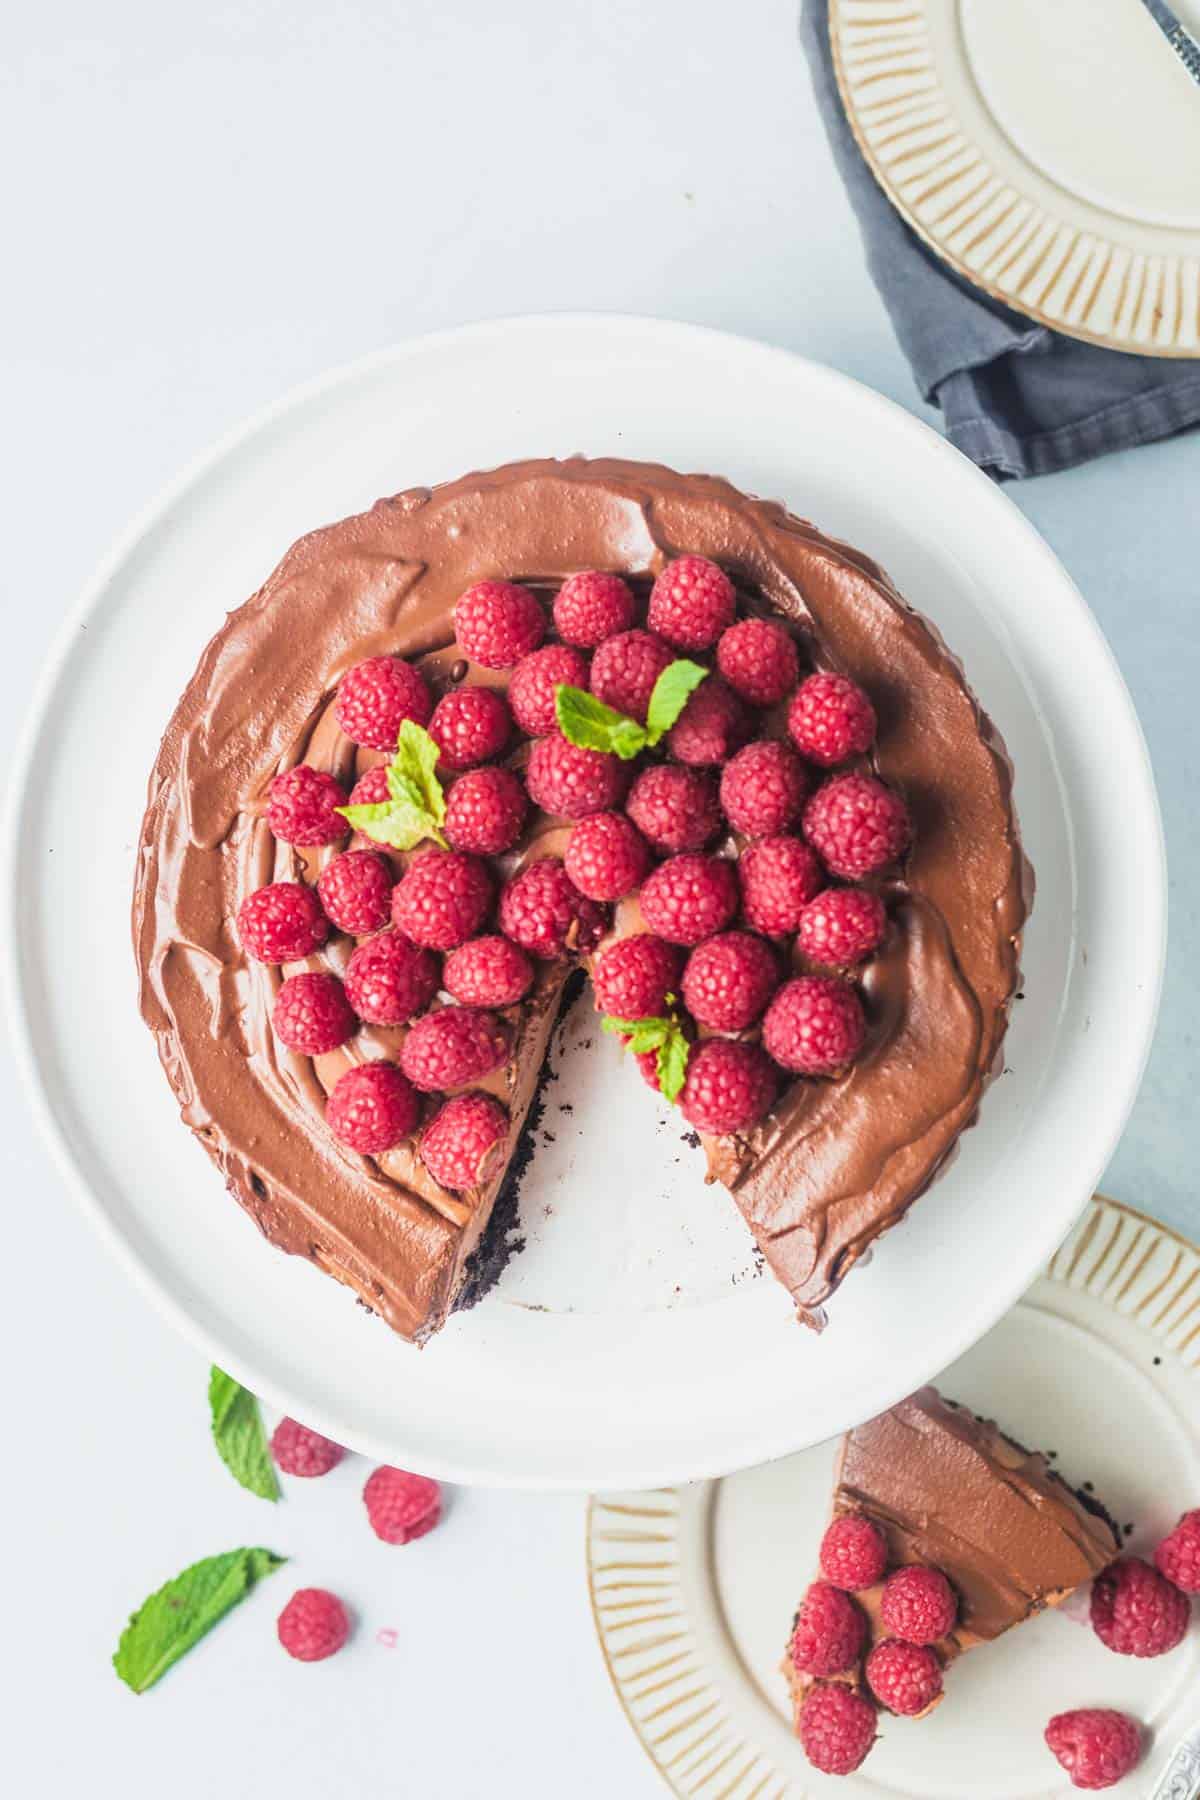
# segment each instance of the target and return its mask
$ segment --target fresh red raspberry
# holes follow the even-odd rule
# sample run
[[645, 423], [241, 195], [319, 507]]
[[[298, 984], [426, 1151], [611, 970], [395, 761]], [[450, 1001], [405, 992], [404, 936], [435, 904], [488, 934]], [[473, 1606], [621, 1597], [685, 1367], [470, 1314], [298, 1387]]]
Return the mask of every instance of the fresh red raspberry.
[[513, 672], [508, 690], [508, 702], [519, 729], [530, 737], [539, 737], [557, 730], [556, 687], [562, 684], [587, 691], [589, 682], [589, 668], [586, 658], [567, 644], [549, 644], [522, 659]]
[[796, 1730], [807, 1759], [813, 1767], [826, 1774], [844, 1776], [852, 1773], [861, 1766], [876, 1739], [876, 1713], [869, 1701], [845, 1684], [817, 1682], [810, 1688], [799, 1710]]
[[874, 1522], [859, 1514], [847, 1513], [835, 1519], [826, 1530], [820, 1546], [819, 1558], [822, 1574], [833, 1585], [851, 1591], [860, 1591], [874, 1585], [882, 1579], [886, 1570], [888, 1553], [885, 1535]]
[[562, 860], [548, 856], [535, 861], [505, 886], [500, 895], [499, 920], [503, 934], [535, 957], [552, 958], [566, 953], [583, 954], [592, 949], [608, 925], [606, 909], [582, 895], [568, 876]]
[[649, 600], [647, 622], [651, 630], [682, 650], [697, 651], [711, 647], [735, 619], [736, 596], [732, 581], [717, 564], [702, 556], [686, 555], [668, 563], [654, 583]]
[[481, 686], [464, 686], [450, 691], [437, 703], [427, 729], [440, 749], [439, 768], [452, 771], [470, 768], [500, 755], [511, 737], [512, 720], [505, 699], [493, 689]]
[[317, 891], [326, 914], [336, 927], [359, 938], [380, 929], [387, 923], [390, 913], [393, 876], [391, 867], [385, 857], [374, 851], [359, 850], [345, 853], [333, 859], [322, 872], [317, 883]]
[[498, 1101], [483, 1093], [467, 1093], [452, 1098], [443, 1105], [423, 1132], [419, 1145], [420, 1154], [427, 1169], [441, 1187], [454, 1191], [465, 1191], [481, 1185], [494, 1173], [501, 1161], [500, 1152], [508, 1133], [510, 1115]]
[[345, 1454], [343, 1446], [286, 1416], [277, 1426], [271, 1438], [271, 1449], [274, 1460], [282, 1472], [295, 1477], [316, 1478], [330, 1472], [342, 1459]]
[[454, 614], [457, 642], [465, 657], [482, 667], [499, 670], [512, 667], [541, 644], [547, 623], [537, 597], [527, 588], [505, 580], [485, 580], [469, 588], [457, 601]]
[[480, 1080], [507, 1061], [511, 1047], [511, 1033], [507, 1024], [488, 1010], [455, 1005], [427, 1013], [413, 1023], [405, 1039], [400, 1054], [400, 1067], [414, 1087], [424, 1092], [450, 1091]]
[[716, 663], [721, 676], [748, 702], [763, 707], [777, 704], [796, 684], [800, 670], [795, 641], [782, 625], [772, 620], [749, 617], [732, 625], [722, 634], [717, 648]]
[[416, 857], [392, 892], [392, 920], [412, 942], [428, 949], [446, 950], [454, 948], [476, 934], [494, 897], [492, 880], [485, 864], [471, 854], [430, 849]]
[[788, 709], [787, 728], [793, 743], [803, 756], [823, 767], [832, 767], [868, 750], [875, 739], [876, 715], [869, 698], [857, 684], [842, 675], [816, 672], [801, 684]]
[[443, 969], [443, 986], [463, 1006], [506, 1007], [517, 1003], [525, 996], [533, 980], [533, 967], [525, 952], [503, 935], [490, 935], [473, 939], [447, 955]]
[[866, 1680], [876, 1699], [891, 1712], [900, 1716], [915, 1717], [927, 1711], [943, 1692], [943, 1674], [938, 1658], [931, 1648], [888, 1639], [880, 1643], [870, 1652], [865, 1665]]
[[1185, 1635], [1190, 1621], [1190, 1600], [1170, 1580], [1139, 1558], [1129, 1557], [1116, 1560], [1093, 1583], [1090, 1607], [1091, 1622], [1099, 1639], [1115, 1653], [1143, 1658], [1155, 1657], [1174, 1649]]
[[1133, 1770], [1140, 1760], [1142, 1749], [1142, 1733], [1140, 1725], [1127, 1715], [1113, 1709], [1083, 1708], [1059, 1714], [1052, 1718], [1044, 1733], [1046, 1744], [1070, 1777], [1073, 1786], [1081, 1790], [1100, 1791], [1114, 1786]]
[[861, 888], [830, 889], [822, 891], [805, 906], [798, 923], [797, 940], [800, 949], [811, 961], [829, 968], [847, 968], [863, 960], [877, 949], [883, 938], [887, 921], [885, 908], [879, 897]]
[[785, 831], [797, 820], [810, 789], [810, 777], [803, 763], [786, 745], [770, 740], [761, 740], [745, 747], [726, 765], [720, 780], [720, 801], [723, 812], [734, 829], [749, 837], [769, 837]]
[[911, 838], [911, 825], [906, 807], [900, 797], [873, 777], [850, 774], [828, 781], [817, 790], [804, 810], [802, 831], [832, 874], [853, 881], [872, 873], [895, 861], [905, 850]]
[[822, 886], [823, 874], [815, 853], [799, 838], [791, 834], [757, 840], [744, 850], [737, 864], [743, 914], [747, 925], [771, 937], [797, 930], [805, 906]]
[[634, 1059], [643, 1080], [653, 1091], [661, 1095], [661, 1089], [658, 1076], [658, 1051], [654, 1049], [634, 1054]]
[[686, 1121], [699, 1131], [717, 1135], [745, 1130], [768, 1112], [776, 1094], [776, 1076], [766, 1056], [756, 1044], [716, 1036], [699, 1043], [690, 1052], [685, 1082], [678, 1099], [681, 1112]]
[[865, 1021], [859, 997], [849, 985], [834, 977], [803, 976], [786, 983], [775, 995], [763, 1021], [762, 1038], [764, 1047], [775, 1062], [791, 1072], [810, 1076], [838, 1074], [857, 1058], [865, 1036]]
[[764, 939], [735, 929], [708, 939], [691, 952], [683, 977], [681, 992], [684, 1005], [699, 1023], [721, 1033], [742, 1031], [760, 1015], [781, 979], [777, 956]]
[[678, 762], [691, 766], [721, 766], [751, 737], [754, 728], [752, 716], [740, 697], [719, 676], [711, 675], [694, 690], [667, 738], [668, 750]]
[[624, 813], [606, 812], [591, 815], [574, 826], [565, 853], [564, 862], [567, 873], [581, 893], [595, 901], [613, 901], [622, 898], [638, 887], [648, 870], [652, 859], [650, 848], [632, 821]]
[[398, 930], [387, 930], [362, 942], [351, 955], [345, 971], [345, 991], [351, 1008], [367, 1023], [388, 1027], [400, 1026], [427, 1008], [439, 986], [437, 960], [425, 949], [416, 946]]
[[600, 700], [617, 711], [644, 724], [651, 695], [658, 678], [676, 658], [676, 653], [663, 639], [641, 629], [631, 629], [604, 641], [594, 655], [591, 670], [591, 691]]
[[866, 1615], [843, 1590], [819, 1579], [810, 1585], [796, 1615], [790, 1648], [793, 1665], [798, 1672], [819, 1677], [840, 1674], [853, 1668], [862, 1653], [867, 1627]]
[[1200, 1508], [1184, 1513], [1172, 1532], [1161, 1541], [1154, 1553], [1154, 1563], [1159, 1572], [1176, 1587], [1188, 1594], [1200, 1593]]
[[660, 937], [689, 947], [722, 930], [732, 919], [738, 907], [738, 884], [733, 865], [725, 859], [693, 853], [682, 853], [659, 865], [647, 878], [641, 892], [641, 910], [647, 926]]
[[607, 639], [626, 630], [632, 625], [635, 609], [634, 597], [626, 582], [617, 575], [596, 571], [584, 571], [569, 577], [560, 589], [553, 606], [554, 622], [561, 637], [570, 644], [594, 649]]
[[372, 1061], [351, 1068], [340, 1077], [327, 1101], [326, 1120], [334, 1136], [349, 1148], [366, 1155], [380, 1154], [394, 1147], [414, 1131], [420, 1112], [420, 1101], [408, 1079], [392, 1062]]
[[889, 1634], [907, 1644], [926, 1645], [935, 1643], [951, 1631], [957, 1618], [958, 1602], [946, 1575], [937, 1569], [913, 1564], [895, 1570], [885, 1581], [880, 1602], [880, 1612], [883, 1624]]
[[438, 1483], [432, 1479], [388, 1466], [382, 1466], [374, 1470], [364, 1486], [363, 1497], [370, 1525], [377, 1536], [388, 1544], [407, 1544], [427, 1534], [438, 1524], [441, 1513], [441, 1491]]
[[347, 795], [339, 782], [328, 772], [300, 764], [275, 776], [269, 785], [265, 820], [273, 835], [284, 843], [305, 847], [332, 844], [348, 834], [350, 827], [347, 820], [334, 809], [347, 805]]
[[528, 808], [525, 790], [518, 778], [509, 769], [490, 767], [468, 771], [451, 785], [447, 799], [444, 832], [453, 849], [484, 855], [498, 855], [515, 844], [523, 829]]
[[302, 959], [313, 953], [328, 938], [329, 924], [315, 890], [300, 882], [276, 882], [254, 891], [242, 902], [237, 915], [237, 935], [246, 954], [264, 963], [275, 964]]
[[280, 1644], [291, 1657], [304, 1662], [323, 1660], [339, 1651], [346, 1642], [350, 1628], [349, 1618], [341, 1600], [327, 1589], [305, 1588], [295, 1593], [277, 1618], [277, 1632]]
[[645, 837], [660, 850], [676, 853], [701, 849], [721, 828], [722, 821], [714, 779], [704, 771], [673, 764], [650, 765], [638, 774], [628, 796], [626, 810]]
[[607, 753], [577, 746], [557, 732], [536, 741], [531, 747], [526, 770], [526, 785], [532, 801], [545, 812], [570, 819], [578, 819], [612, 808], [619, 803], [627, 784], [628, 772], [618, 758]]
[[335, 1049], [352, 1035], [358, 1022], [348, 1000], [342, 983], [335, 975], [326, 973], [301, 973], [285, 979], [276, 996], [271, 1017], [275, 1033], [287, 1048], [304, 1055], [315, 1056]]
[[596, 1009], [605, 1014], [626, 1020], [663, 1015], [666, 1004], [666, 996], [678, 983], [684, 953], [679, 948], [648, 932], [621, 939], [603, 952], [597, 961], [592, 976]]
[[390, 799], [386, 764], [380, 764], [366, 771], [359, 777], [350, 793], [349, 803], [354, 806], [384, 803]]
[[396, 751], [400, 725], [408, 718], [425, 727], [429, 722], [433, 701], [423, 676], [401, 657], [381, 656], [366, 660], [350, 670], [340, 684], [334, 710], [339, 729], [355, 744], [380, 751]]

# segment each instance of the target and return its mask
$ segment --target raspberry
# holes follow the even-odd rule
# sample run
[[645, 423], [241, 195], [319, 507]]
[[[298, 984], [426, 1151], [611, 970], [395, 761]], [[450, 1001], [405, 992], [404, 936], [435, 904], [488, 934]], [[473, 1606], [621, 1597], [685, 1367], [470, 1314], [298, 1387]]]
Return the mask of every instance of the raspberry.
[[425, 949], [416, 946], [398, 930], [388, 930], [366, 940], [352, 953], [345, 971], [345, 989], [350, 1005], [364, 1022], [387, 1027], [400, 1026], [425, 1010], [439, 987], [436, 959]]
[[799, 664], [795, 642], [785, 628], [774, 620], [747, 618], [732, 625], [722, 634], [717, 648], [716, 661], [719, 672], [742, 697], [754, 705], [771, 706], [782, 700], [798, 680]]
[[549, 644], [522, 659], [513, 672], [508, 691], [508, 702], [519, 729], [531, 737], [538, 737], [556, 730], [555, 688], [562, 683], [586, 691], [589, 680], [588, 661], [576, 650], [564, 644]]
[[1044, 1734], [1047, 1745], [1079, 1790], [1100, 1791], [1114, 1786], [1138, 1764], [1142, 1749], [1142, 1728], [1127, 1715], [1113, 1709], [1083, 1708], [1059, 1714], [1051, 1719]]
[[635, 607], [634, 597], [626, 582], [617, 575], [595, 571], [584, 571], [569, 577], [560, 589], [553, 606], [554, 621], [560, 636], [570, 644], [593, 648], [632, 625]]
[[492, 902], [493, 883], [485, 865], [474, 855], [430, 849], [416, 857], [392, 892], [392, 915], [395, 923], [413, 943], [432, 949], [445, 950], [455, 948], [476, 933]]
[[482, 667], [499, 670], [512, 667], [541, 644], [545, 631], [545, 616], [535, 595], [525, 587], [504, 580], [485, 580], [469, 588], [457, 601], [454, 615], [457, 641], [465, 656]]
[[662, 1096], [658, 1075], [658, 1051], [654, 1049], [634, 1054], [634, 1059], [643, 1080], [652, 1090]]
[[429, 721], [433, 703], [427, 684], [419, 672], [400, 657], [381, 656], [366, 660], [350, 670], [341, 682], [335, 704], [335, 716], [342, 732], [355, 744], [380, 751], [395, 751], [401, 724], [408, 718], [425, 727]]
[[640, 830], [658, 849], [675, 853], [701, 849], [721, 828], [722, 821], [715, 782], [706, 772], [677, 765], [663, 764], [646, 767], [637, 777], [626, 801], [626, 810]]
[[718, 766], [726, 762], [753, 733], [753, 721], [744, 703], [733, 690], [717, 676], [710, 676], [693, 691], [667, 739], [669, 751], [680, 763], [693, 766]]
[[821, 887], [823, 878], [821, 868], [812, 850], [799, 838], [790, 834], [757, 840], [744, 850], [737, 864], [745, 922], [757, 931], [773, 936], [795, 931], [806, 905]]
[[363, 773], [358, 779], [350, 794], [350, 805], [380, 804], [390, 799], [386, 764], [379, 764]]
[[276, 964], [303, 959], [325, 942], [329, 932], [329, 924], [315, 890], [299, 882], [276, 882], [255, 891], [242, 902], [237, 915], [237, 931], [242, 947], [248, 955], [263, 963]]
[[784, 831], [797, 820], [810, 788], [809, 774], [797, 756], [784, 745], [767, 739], [747, 745], [726, 765], [720, 780], [720, 805], [733, 828], [749, 837], [774, 836]]
[[791, 1072], [810, 1076], [838, 1074], [857, 1058], [865, 1036], [865, 1019], [857, 993], [844, 982], [834, 977], [803, 976], [786, 983], [775, 995], [763, 1021], [762, 1040], [764, 1048], [776, 1063]]
[[349, 1634], [349, 1619], [342, 1601], [328, 1590], [314, 1588], [298, 1589], [277, 1619], [277, 1632], [280, 1644], [290, 1656], [300, 1661], [311, 1662], [327, 1658], [342, 1648]]
[[533, 967], [523, 950], [504, 936], [492, 935], [473, 939], [448, 955], [443, 967], [443, 983], [446, 989], [460, 1004], [469, 1006], [504, 1007], [515, 1004], [523, 998], [533, 980]]
[[795, 1729], [809, 1763], [823, 1773], [842, 1776], [852, 1773], [861, 1766], [876, 1739], [876, 1712], [868, 1701], [844, 1684], [816, 1683], [809, 1690], [799, 1710]]
[[606, 949], [598, 959], [592, 974], [596, 1008], [603, 1013], [626, 1020], [661, 1015], [666, 1005], [666, 996], [678, 982], [682, 958], [681, 949], [648, 932], [622, 939]]
[[439, 1521], [441, 1512], [441, 1492], [437, 1481], [389, 1466], [381, 1466], [373, 1471], [364, 1486], [363, 1497], [370, 1525], [377, 1536], [388, 1544], [406, 1544], [432, 1531]]
[[470, 768], [498, 756], [509, 741], [512, 722], [508, 707], [502, 695], [487, 687], [467, 686], [449, 691], [437, 704], [429, 724], [429, 733], [440, 749], [439, 768], [450, 771]]
[[346, 793], [332, 774], [301, 764], [275, 776], [269, 786], [265, 821], [274, 836], [285, 843], [305, 847], [332, 844], [348, 834], [350, 827], [347, 820], [334, 809], [347, 805]]
[[364, 936], [382, 928], [389, 919], [393, 881], [392, 869], [386, 858], [377, 852], [361, 850], [347, 852], [333, 859], [322, 872], [317, 883], [317, 890], [326, 914], [336, 927], [354, 936]]
[[418, 1149], [427, 1169], [440, 1186], [453, 1191], [464, 1191], [481, 1185], [499, 1166], [501, 1159], [497, 1152], [508, 1134], [509, 1116], [505, 1108], [488, 1094], [468, 1093], [451, 1098], [440, 1109], [422, 1134]]
[[943, 1677], [940, 1662], [932, 1649], [889, 1639], [878, 1644], [870, 1653], [865, 1664], [866, 1680], [876, 1699], [891, 1712], [900, 1716], [915, 1717], [927, 1711], [942, 1693]]
[[686, 1121], [699, 1131], [718, 1135], [745, 1130], [765, 1114], [775, 1098], [776, 1076], [768, 1060], [757, 1045], [732, 1039], [713, 1037], [695, 1046], [689, 1056], [686, 1078], [678, 1099], [681, 1112]]
[[1184, 1513], [1174, 1529], [1158, 1546], [1154, 1553], [1154, 1562], [1160, 1574], [1182, 1591], [1189, 1594], [1200, 1593], [1200, 1508]]
[[763, 1011], [772, 992], [779, 985], [780, 973], [775, 953], [763, 939], [735, 929], [710, 938], [693, 950], [684, 972], [681, 993], [686, 1008], [699, 1023], [721, 1033], [742, 1031]]
[[843, 676], [831, 673], [817, 673], [810, 676], [801, 684], [788, 709], [787, 728], [793, 743], [805, 757], [823, 767], [831, 767], [868, 750], [875, 738], [876, 715], [869, 698], [857, 684]]
[[1090, 1603], [1091, 1624], [1102, 1642], [1115, 1653], [1143, 1658], [1159, 1656], [1176, 1647], [1186, 1633], [1190, 1619], [1190, 1601], [1172, 1582], [1139, 1558], [1128, 1557], [1117, 1560], [1094, 1581]]
[[832, 874], [852, 881], [869, 874], [898, 859], [910, 842], [911, 826], [906, 807], [900, 797], [872, 777], [846, 774], [820, 786], [805, 808], [801, 829]]
[[499, 918], [503, 934], [535, 957], [552, 958], [567, 952], [582, 954], [592, 949], [608, 925], [606, 910], [582, 895], [570, 879], [560, 858], [547, 857], [538, 859], [506, 885], [500, 895]]
[[284, 1474], [306, 1478], [320, 1477], [332, 1470], [346, 1454], [342, 1446], [291, 1418], [285, 1417], [277, 1426], [271, 1438], [271, 1451], [277, 1465]]
[[559, 734], [555, 733], [537, 740], [531, 747], [526, 772], [526, 784], [530, 797], [544, 812], [570, 819], [577, 819], [612, 808], [619, 802], [625, 790], [627, 776], [625, 768], [616, 757], [607, 753], [578, 746]]
[[857, 1592], [872, 1586], [882, 1579], [887, 1565], [887, 1544], [881, 1529], [870, 1520], [858, 1514], [848, 1513], [835, 1519], [826, 1530], [821, 1543], [819, 1557], [822, 1574], [834, 1586]]
[[657, 679], [676, 657], [670, 645], [661, 638], [641, 629], [632, 629], [606, 639], [593, 656], [591, 672], [591, 691], [599, 699], [612, 708], [644, 724], [651, 695]]
[[613, 901], [622, 898], [639, 886], [651, 864], [650, 848], [631, 820], [622, 813], [606, 812], [591, 815], [575, 825], [566, 849], [564, 863], [567, 873], [581, 893], [595, 901]]
[[304, 973], [289, 977], [282, 983], [274, 1002], [272, 1020], [275, 1033], [286, 1047], [298, 1053], [313, 1056], [331, 1051], [347, 1040], [357, 1027], [357, 1020], [347, 998], [342, 982], [334, 975], [325, 973]]
[[736, 914], [738, 901], [737, 880], [732, 864], [724, 859], [687, 852], [668, 859], [650, 874], [641, 891], [641, 908], [646, 924], [658, 935], [673, 943], [691, 946], [723, 929]]
[[518, 778], [509, 769], [488, 767], [469, 771], [454, 782], [449, 790], [444, 827], [446, 838], [454, 849], [484, 855], [498, 855], [515, 844], [523, 829], [528, 808], [525, 790]]
[[647, 620], [650, 629], [681, 649], [697, 651], [711, 647], [734, 620], [737, 598], [732, 582], [718, 565], [701, 556], [687, 555], [668, 563], [654, 583], [649, 600]]
[[797, 938], [799, 948], [811, 961], [829, 968], [845, 968], [860, 962], [878, 948], [886, 929], [886, 910], [878, 896], [861, 889], [825, 889], [805, 906], [799, 920]]
[[796, 1615], [790, 1648], [793, 1665], [798, 1672], [819, 1677], [840, 1674], [853, 1668], [862, 1651], [867, 1629], [866, 1615], [845, 1592], [829, 1583], [818, 1580], [810, 1585]]
[[927, 1645], [935, 1643], [953, 1629], [957, 1616], [957, 1600], [948, 1580], [940, 1570], [914, 1564], [897, 1569], [885, 1581], [880, 1602], [880, 1614], [884, 1626], [890, 1635], [910, 1645]]
[[424, 1015], [411, 1026], [400, 1052], [400, 1067], [416, 1089], [426, 1092], [454, 1090], [481, 1079], [508, 1061], [512, 1036], [508, 1026], [491, 1012], [473, 1007], [449, 1006]]
[[391, 1062], [373, 1061], [350, 1068], [338, 1080], [326, 1104], [326, 1120], [334, 1136], [350, 1148], [366, 1155], [376, 1155], [394, 1147], [414, 1130], [420, 1113], [420, 1104], [417, 1094], [404, 1074]]

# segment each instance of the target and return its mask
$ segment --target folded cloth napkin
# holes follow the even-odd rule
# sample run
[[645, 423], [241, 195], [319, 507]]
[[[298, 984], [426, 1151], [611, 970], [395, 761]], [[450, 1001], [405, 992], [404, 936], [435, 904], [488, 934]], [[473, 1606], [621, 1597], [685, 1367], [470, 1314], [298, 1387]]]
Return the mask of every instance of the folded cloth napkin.
[[839, 97], [829, 42], [828, 0], [802, 0], [801, 34], [821, 115], [860, 227], [870, 273], [881, 294], [923, 397], [943, 411], [947, 437], [966, 454], [999, 480], [1063, 470], [1111, 451], [1168, 437], [1200, 423], [1200, 361], [1144, 357], [1094, 346], [1057, 333], [990, 299], [957, 276], [928, 251], [881, 190], [856, 145]]

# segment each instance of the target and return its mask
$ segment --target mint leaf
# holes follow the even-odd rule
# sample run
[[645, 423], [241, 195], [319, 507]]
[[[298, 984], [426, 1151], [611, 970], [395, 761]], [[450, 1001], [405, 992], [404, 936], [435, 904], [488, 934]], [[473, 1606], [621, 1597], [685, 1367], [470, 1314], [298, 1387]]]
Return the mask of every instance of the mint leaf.
[[223, 1371], [214, 1365], [210, 1371], [209, 1394], [213, 1438], [221, 1458], [240, 1485], [262, 1498], [277, 1502], [280, 1492], [256, 1397]]
[[660, 1089], [667, 1100], [674, 1103], [682, 1089], [686, 1078], [689, 1050], [689, 1045], [682, 1032], [675, 1028], [658, 1049], [656, 1068]]
[[408, 718], [401, 723], [396, 752], [386, 771], [389, 799], [383, 802], [347, 806], [336, 809], [354, 828], [376, 842], [401, 850], [410, 850], [425, 839], [432, 839], [445, 848], [445, 840], [440, 829], [445, 819], [446, 801], [436, 770], [440, 753], [436, 743], [425, 729]]
[[287, 1560], [264, 1548], [242, 1548], [207, 1558], [188, 1567], [145, 1600], [126, 1625], [112, 1660], [117, 1674], [136, 1694], [145, 1692], [263, 1579]]
[[617, 755], [621, 760], [632, 760], [649, 742], [646, 730], [636, 721], [608, 706], [590, 693], [566, 684], [558, 684], [555, 689], [555, 707], [556, 719], [563, 736], [578, 746]]
[[690, 695], [710, 673], [709, 669], [687, 659], [677, 659], [667, 666], [656, 680], [649, 702], [647, 714], [647, 740], [651, 747], [657, 744], [678, 719]]
[[689, 1044], [677, 1019], [673, 1017], [648, 1016], [639, 1020], [626, 1020], [606, 1015], [601, 1022], [603, 1031], [623, 1036], [626, 1048], [636, 1055], [657, 1051], [656, 1070], [661, 1092], [672, 1103], [676, 1100], [686, 1078]]

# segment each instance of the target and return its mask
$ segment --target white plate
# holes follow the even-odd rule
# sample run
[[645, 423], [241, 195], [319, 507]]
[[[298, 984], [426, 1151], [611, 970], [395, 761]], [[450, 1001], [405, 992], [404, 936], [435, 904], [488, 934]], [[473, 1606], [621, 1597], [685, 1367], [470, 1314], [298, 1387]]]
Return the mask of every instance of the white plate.
[[[42, 687], [20, 778], [6, 942], [12, 947], [22, 1060], [71, 1186], [141, 1283], [202, 1346], [256, 1390], [344, 1442], [452, 1479], [520, 1485], [644, 1485], [741, 1468], [821, 1439], [887, 1404], [953, 1359], [1010, 1306], [1071, 1225], [1113, 1147], [1139, 1080], [1156, 1009], [1164, 933], [1161, 834], [1144, 744], [1109, 650], [1061, 566], [1009, 501], [967, 461], [907, 414], [847, 379], [778, 350], [679, 324], [570, 316], [481, 325], [410, 344], [334, 374], [251, 423], [190, 471], [133, 529], [96, 578]], [[418, 1355], [355, 1305], [343, 1288], [261, 1241], [182, 1126], [136, 1008], [127, 921], [134, 844], [155, 741], [207, 638], [300, 532], [406, 486], [524, 455], [609, 451], [725, 473], [746, 490], [777, 497], [878, 556], [957, 650], [1016, 755], [1018, 804], [1041, 887], [1007, 1061], [954, 1168], [838, 1295], [822, 1339], [794, 1325], [783, 1289], [753, 1278], [745, 1231], [611, 1042], [577, 1024], [574, 1065], [551, 1091], [552, 1156], [537, 1159], [523, 1196], [532, 1242], [503, 1288]]]
[[[1200, 1629], [1168, 1657], [1145, 1662], [1114, 1656], [1091, 1633], [1083, 1603], [1068, 1602], [1068, 1616], [1048, 1613], [967, 1656], [949, 1673], [944, 1704], [926, 1721], [889, 1720], [859, 1775], [838, 1781], [815, 1774], [791, 1733], [781, 1660], [796, 1603], [814, 1572], [816, 1549], [827, 1519], [836, 1443], [721, 1481], [678, 1490], [596, 1497], [588, 1515], [589, 1583], [602, 1652], [630, 1724], [675, 1793], [710, 1800], [796, 1800], [834, 1793], [853, 1800], [1043, 1800], [1072, 1793], [1041, 1740], [1051, 1714], [1087, 1704], [1131, 1711], [1154, 1732], [1151, 1752], [1113, 1794], [1144, 1799], [1178, 1739], [1195, 1723]], [[940, 1380], [943, 1392], [998, 1420], [1023, 1442], [1057, 1452], [1057, 1467], [1077, 1485], [1090, 1480], [1123, 1526], [1134, 1525], [1128, 1548], [1143, 1555], [1200, 1494], [1200, 1251], [1140, 1214], [1099, 1198], [1024, 1301]]]
[[[1194, 357], [1200, 354], [1200, 92], [1139, 0], [830, 0], [830, 31], [840, 90], [855, 137], [883, 188], [908, 222], [957, 272], [1007, 304], [1069, 335], [1146, 355]], [[1175, 12], [1200, 36], [1200, 0], [1174, 0]]]

